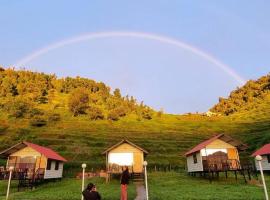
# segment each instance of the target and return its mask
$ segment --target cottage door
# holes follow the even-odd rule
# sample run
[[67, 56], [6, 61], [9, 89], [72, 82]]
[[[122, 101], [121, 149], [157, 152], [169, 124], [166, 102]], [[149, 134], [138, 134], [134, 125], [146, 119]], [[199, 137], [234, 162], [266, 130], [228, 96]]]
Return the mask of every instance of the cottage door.
[[142, 167], [143, 161], [141, 153], [134, 153], [133, 156], [134, 154], [133, 172], [136, 173], [142, 173], [142, 169], [143, 171]]

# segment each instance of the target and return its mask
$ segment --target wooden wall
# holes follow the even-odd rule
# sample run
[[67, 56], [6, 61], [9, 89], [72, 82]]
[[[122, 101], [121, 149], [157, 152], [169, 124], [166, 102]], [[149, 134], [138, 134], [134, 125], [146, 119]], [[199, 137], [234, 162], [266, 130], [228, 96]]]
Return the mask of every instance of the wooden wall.
[[138, 149], [131, 145], [126, 143], [124, 143], [111, 150], [109, 153], [133, 153], [133, 163], [134, 161], [133, 168], [133, 172], [138, 173], [139, 173], [143, 172], [143, 168], [144, 154], [140, 149]]

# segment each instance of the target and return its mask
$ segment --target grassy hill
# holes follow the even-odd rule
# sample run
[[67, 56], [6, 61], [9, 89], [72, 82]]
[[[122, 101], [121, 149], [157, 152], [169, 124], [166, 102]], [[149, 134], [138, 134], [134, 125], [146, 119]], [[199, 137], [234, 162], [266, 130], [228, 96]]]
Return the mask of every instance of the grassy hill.
[[[23, 115], [19, 117], [14, 114], [14, 109], [7, 109], [6, 110], [4, 102], [9, 102], [19, 97], [19, 94], [13, 95], [0, 96], [0, 101], [2, 105], [0, 112], [0, 151], [22, 140], [27, 140], [42, 145], [48, 146], [56, 150], [69, 160], [66, 168], [75, 168], [79, 169], [79, 165], [84, 162], [95, 169], [105, 168], [105, 157], [100, 154], [108, 147], [114, 144], [120, 140], [126, 138], [144, 148], [150, 152], [147, 159], [151, 167], [158, 166], [167, 167], [167, 165], [184, 167], [185, 163], [184, 153], [199, 142], [217, 133], [225, 133], [245, 142], [251, 147], [245, 154], [247, 155], [255, 149], [265, 143], [269, 143], [270, 139], [270, 100], [269, 96], [255, 106], [247, 110], [239, 110], [227, 116], [217, 116], [209, 117], [197, 114], [183, 115], [172, 115], [154, 111], [148, 107], [137, 103], [128, 104], [130, 101], [116, 94], [107, 94], [107, 100], [102, 100], [102, 96], [96, 95], [98, 100], [95, 105], [92, 101], [88, 102], [87, 107], [95, 106], [101, 109], [104, 115], [103, 119], [93, 120], [87, 109], [83, 112], [76, 115], [70, 110], [69, 104], [71, 93], [76, 89], [75, 87], [68, 92], [64, 92], [57, 89], [51, 101], [40, 101], [40, 97], [31, 100], [31, 107], [25, 111], [23, 109]], [[116, 100], [127, 109], [126, 113], [120, 116], [117, 120], [107, 119], [107, 115], [115, 108], [109, 108], [107, 103]], [[19, 112], [22, 106], [15, 106], [15, 111], [19, 108]], [[44, 93], [43, 97], [48, 98], [48, 93]], [[91, 97], [93, 93], [87, 94]], [[14, 83], [15, 87], [19, 83]], [[24, 96], [29, 96], [27, 92]], [[133, 105], [132, 109], [128, 106]], [[14, 107], [14, 101], [11, 105]]]

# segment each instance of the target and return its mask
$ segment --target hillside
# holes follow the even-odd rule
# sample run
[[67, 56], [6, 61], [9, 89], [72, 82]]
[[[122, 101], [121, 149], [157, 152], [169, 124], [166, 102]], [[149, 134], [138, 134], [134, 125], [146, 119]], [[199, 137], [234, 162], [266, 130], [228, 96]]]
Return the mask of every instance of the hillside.
[[260, 107], [262, 105], [260, 104], [265, 104], [269, 103], [270, 99], [270, 74], [267, 75], [262, 77], [257, 80], [251, 80], [247, 82], [244, 86], [235, 90], [231, 92], [228, 98], [219, 98], [219, 103], [214, 106], [211, 110], [211, 111], [225, 115], [230, 115], [234, 113], [253, 110]]
[[[57, 79], [55, 76], [23, 71], [16, 71], [9, 69], [1, 72], [1, 92], [0, 101], [2, 105], [0, 115], [0, 151], [22, 140], [27, 140], [42, 145], [48, 146], [58, 151], [69, 160], [65, 168], [79, 168], [80, 163], [85, 162], [95, 169], [105, 168], [105, 157], [100, 154], [108, 147], [125, 138], [141, 146], [150, 152], [147, 158], [150, 166], [171, 167], [184, 167], [185, 163], [184, 153], [197, 143], [217, 133], [226, 133], [249, 144], [250, 148], [245, 154], [246, 155], [261, 145], [270, 141], [270, 100], [266, 98], [255, 106], [247, 110], [243, 109], [226, 116], [217, 116], [209, 117], [197, 114], [183, 115], [171, 115], [154, 111], [147, 106], [137, 103], [134, 98], [121, 97], [119, 90], [111, 94], [108, 86], [87, 79], [75, 78]], [[17, 73], [34, 75], [36, 82], [31, 84], [37, 88], [22, 94], [18, 83], [31, 83], [23, 81], [19, 78]], [[82, 104], [78, 113], [74, 113], [70, 106], [71, 99], [76, 95], [75, 91], [88, 94], [74, 99]], [[117, 119], [108, 117], [111, 111], [121, 106], [125, 108], [125, 114], [120, 116], [117, 110]], [[16, 77], [17, 82], [3, 81], [7, 72]], [[92, 107], [99, 108], [104, 117], [91, 118], [100, 112], [90, 112]], [[8, 90], [3, 90], [2, 86], [8, 83], [12, 83]], [[38, 80], [39, 76], [48, 78], [42, 81], [43, 85]], [[40, 93], [39, 87], [48, 92]], [[9, 95], [3, 95], [3, 91], [9, 91]], [[52, 87], [55, 93], [50, 96]], [[98, 101], [92, 101], [94, 95]], [[97, 90], [93, 89], [97, 86], [101, 87]], [[32, 91], [38, 91], [32, 96]], [[111, 104], [115, 100], [119, 103]], [[73, 86], [67, 86], [69, 82]], [[27, 102], [23, 98], [28, 98]]]

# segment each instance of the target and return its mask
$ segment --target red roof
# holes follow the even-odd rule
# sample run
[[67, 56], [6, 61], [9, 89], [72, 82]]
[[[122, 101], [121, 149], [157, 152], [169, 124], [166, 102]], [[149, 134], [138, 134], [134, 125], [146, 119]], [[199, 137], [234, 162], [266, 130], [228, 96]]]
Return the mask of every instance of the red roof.
[[252, 156], [263, 155], [270, 154], [270, 144], [267, 144], [265, 145], [253, 153]]
[[35, 150], [42, 154], [46, 157], [50, 159], [57, 160], [61, 161], [66, 162], [67, 160], [54, 151], [52, 149], [37, 145], [38, 144], [35, 144], [27, 142], [22, 142], [29, 147], [30, 147]]
[[199, 151], [204, 148], [215, 140], [221, 137], [222, 136], [224, 135], [222, 134], [218, 134], [220, 135], [217, 135], [199, 144], [187, 152], [186, 151], [185, 156], [187, 156], [198, 151]]

